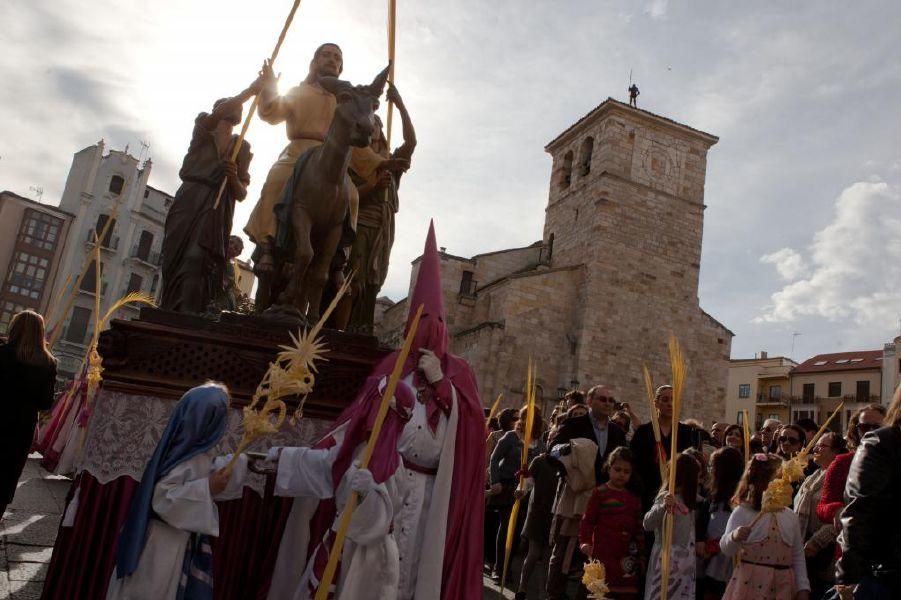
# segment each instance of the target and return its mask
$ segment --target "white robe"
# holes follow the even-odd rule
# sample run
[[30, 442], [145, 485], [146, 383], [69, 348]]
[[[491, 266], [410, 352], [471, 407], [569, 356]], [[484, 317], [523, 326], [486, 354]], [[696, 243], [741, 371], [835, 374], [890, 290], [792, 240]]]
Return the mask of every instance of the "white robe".
[[[209, 475], [212, 469], [211, 453], [203, 453], [177, 465], [155, 485], [152, 500], [152, 507], [158, 518], [149, 518], [146, 541], [136, 569], [131, 575], [118, 579], [115, 569], [111, 575], [106, 598], [110, 600], [168, 600], [176, 598], [185, 554], [191, 533], [197, 533], [215, 536], [219, 534], [218, 511], [209, 489]], [[246, 468], [246, 457], [236, 463], [234, 475], [221, 496], [233, 496], [240, 487], [241, 474]]]
[[[352, 517], [343, 549], [336, 598], [353, 600], [359, 598], [393, 598], [397, 596], [398, 574], [398, 549], [390, 527], [404, 499], [404, 480], [399, 469], [388, 480], [379, 484], [361, 499]], [[284, 448], [279, 459], [275, 490], [279, 496], [325, 499], [331, 497], [333, 488], [331, 470], [343, 436], [343, 431], [335, 435], [338, 443], [330, 449]], [[342, 510], [350, 493], [348, 482], [356, 468], [351, 465], [338, 487], [335, 499], [338, 511], [332, 530], [337, 530]], [[313, 575], [313, 561], [310, 560], [293, 593], [293, 600], [309, 600], [308, 584]], [[314, 540], [309, 543], [318, 544], [319, 540]]]
[[[397, 599], [402, 600], [435, 600], [440, 598], [448, 509], [453, 471], [458, 412], [456, 391], [454, 389], [450, 417], [442, 415], [434, 437], [428, 428], [425, 407], [417, 402], [399, 441], [399, 452], [406, 458], [423, 467], [438, 467], [437, 476], [426, 475], [401, 467], [393, 479], [403, 479], [404, 502], [394, 517], [394, 535], [398, 547], [400, 567]], [[319, 542], [309, 540], [309, 522], [318, 505], [318, 500], [313, 498], [298, 498], [292, 507], [281, 542], [268, 600], [293, 600], [302, 575], [297, 557], [306, 557], [309, 544]], [[401, 382], [415, 395], [411, 374]], [[359, 598], [393, 598], [388, 596], [375, 596], [369, 592]], [[374, 581], [381, 573], [369, 572], [368, 582]], [[276, 495], [288, 495], [281, 493], [277, 482]], [[344, 434], [340, 427], [335, 438]], [[384, 389], [384, 378], [379, 387]]]

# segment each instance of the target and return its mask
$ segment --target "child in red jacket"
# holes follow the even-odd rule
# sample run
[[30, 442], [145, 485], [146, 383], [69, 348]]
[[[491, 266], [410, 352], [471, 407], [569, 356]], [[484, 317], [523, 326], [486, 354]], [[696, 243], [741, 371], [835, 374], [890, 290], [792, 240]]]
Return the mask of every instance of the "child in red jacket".
[[618, 598], [637, 597], [640, 589], [641, 561], [643, 536], [641, 502], [640, 497], [627, 489], [633, 470], [633, 459], [630, 449], [620, 446], [611, 452], [603, 468], [609, 478], [608, 482], [596, 488], [589, 501], [580, 525], [579, 536], [580, 549], [585, 555], [600, 561], [606, 567], [606, 582], [610, 590]]

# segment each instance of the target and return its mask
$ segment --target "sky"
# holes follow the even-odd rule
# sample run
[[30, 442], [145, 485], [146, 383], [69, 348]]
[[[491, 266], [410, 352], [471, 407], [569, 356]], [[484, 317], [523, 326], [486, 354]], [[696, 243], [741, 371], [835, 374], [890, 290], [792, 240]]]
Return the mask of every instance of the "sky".
[[[802, 360], [818, 353], [880, 348], [901, 333], [901, 64], [901, 3], [840, 1], [727, 3], [715, 1], [471, 1], [418, 2], [398, 0], [396, 83], [410, 111], [419, 139], [412, 170], [404, 177], [392, 264], [383, 293], [396, 300], [406, 295], [411, 261], [420, 253], [429, 218], [434, 217], [440, 245], [461, 256], [530, 244], [541, 238], [551, 165], [544, 145], [610, 95], [625, 101], [630, 73], [641, 89], [640, 107], [719, 136], [708, 156], [704, 240], [699, 295], [702, 307], [734, 332], [732, 358], [749, 358], [758, 350]], [[153, 163], [150, 185], [174, 194], [179, 184], [177, 174], [197, 112], [210, 110], [213, 100], [242, 91], [271, 51], [291, 4], [290, 0], [146, 1], [2, 0], [1, 4], [0, 187], [32, 198], [41, 186], [43, 202], [58, 203], [74, 153], [103, 138], [109, 148], [139, 151], [144, 140]], [[346, 80], [365, 84], [387, 64], [387, 0], [304, 0], [275, 65], [285, 89], [304, 78], [313, 49], [326, 40], [344, 47]], [[236, 208], [236, 229], [245, 222], [268, 169], [286, 142], [284, 129], [255, 121], [248, 132], [255, 156], [248, 199]]]

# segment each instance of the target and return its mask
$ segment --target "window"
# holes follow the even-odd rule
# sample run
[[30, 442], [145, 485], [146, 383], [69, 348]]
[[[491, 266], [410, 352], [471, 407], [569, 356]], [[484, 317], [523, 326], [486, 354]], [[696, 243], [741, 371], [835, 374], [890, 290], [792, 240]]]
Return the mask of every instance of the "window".
[[4, 300], [0, 309], [0, 335], [5, 335], [7, 332], [9, 323], [15, 315], [28, 307], [8, 300]]
[[36, 247], [42, 250], [52, 251], [55, 248], [63, 221], [60, 219], [39, 211], [28, 209], [22, 221], [19, 233], [19, 240], [25, 243]]
[[16, 251], [8, 274], [5, 292], [32, 301], [39, 300], [43, 291], [49, 268], [49, 260], [23, 251]]
[[588, 137], [582, 143], [580, 151], [580, 176], [585, 176], [589, 174], [591, 166], [594, 141], [594, 137]]
[[64, 340], [78, 344], [84, 344], [88, 326], [91, 316], [91, 310], [83, 307], [76, 306], [73, 309]]
[[158, 286], [159, 280], [159, 275], [155, 274], [153, 277], [151, 285], [150, 293], [153, 294], [156, 292]]
[[[113, 218], [102, 240], [102, 246], [108, 248], [115, 248], [115, 244], [111, 244], [113, 232], [117, 221]], [[99, 214], [95, 230], [97, 236], [100, 236], [103, 232], [107, 222], [110, 219], [109, 215], [103, 214]]]
[[109, 191], [112, 194], [117, 196], [121, 194], [125, 183], [124, 178], [118, 175], [114, 175], [110, 180]]
[[136, 273], [132, 273], [130, 276], [128, 286], [126, 293], [138, 292], [142, 291], [143, 282], [143, 278]]
[[856, 381], [856, 396], [858, 402], [865, 403], [869, 401], [870, 393], [870, 381], [866, 380], [861, 381]]
[[[82, 280], [80, 287], [81, 290], [91, 293], [96, 293], [96, 279], [97, 275], [96, 270], [96, 262], [92, 261], [89, 265]], [[101, 278], [103, 271], [103, 265], [101, 262]]]
[[739, 425], [743, 425], [744, 417], [744, 411], [738, 411], [737, 416], [735, 423]]
[[463, 271], [462, 274], [459, 293], [465, 296], [475, 296], [476, 286], [473, 277], [474, 273], [471, 271]]
[[150, 232], [145, 230], [141, 232], [138, 245], [136, 251], [135, 256], [141, 260], [149, 263], [150, 250], [154, 240], [154, 235]]
[[813, 402], [815, 398], [815, 383], [808, 383], [804, 384], [803, 383], [802, 400], [805, 402]]
[[738, 392], [739, 398], [750, 398], [750, 384], [740, 384]]
[[791, 422], [796, 423], [802, 419], [810, 419], [816, 422], [816, 413], [817, 415], [816, 407], [812, 406], [798, 406], [792, 408], [792, 415]]
[[561, 171], [561, 188], [567, 188], [571, 185], [572, 174], [573, 152], [569, 151], [564, 155], [562, 168]]
[[830, 382], [828, 385], [828, 397], [840, 397], [842, 394], [842, 387], [841, 382]]
[[771, 401], [781, 401], [781, 385], [770, 385], [769, 388], [769, 394], [768, 396]]

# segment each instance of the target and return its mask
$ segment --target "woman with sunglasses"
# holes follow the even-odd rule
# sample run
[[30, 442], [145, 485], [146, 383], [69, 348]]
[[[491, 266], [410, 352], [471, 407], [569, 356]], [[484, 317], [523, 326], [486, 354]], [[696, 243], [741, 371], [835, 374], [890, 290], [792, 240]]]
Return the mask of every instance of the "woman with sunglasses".
[[847, 453], [847, 446], [844, 439], [838, 433], [828, 432], [820, 437], [813, 448], [813, 459], [817, 469], [803, 481], [795, 497], [794, 510], [798, 517], [804, 542], [804, 550], [809, 578], [812, 589], [811, 598], [820, 598], [834, 582], [834, 546], [837, 533], [832, 523], [823, 523], [816, 517], [816, 509], [822, 495], [826, 471], [837, 455]]
[[806, 436], [804, 430], [800, 426], [793, 424], [789, 424], [781, 427], [776, 437], [777, 443], [777, 453], [783, 460], [787, 460], [798, 454], [805, 444]]

